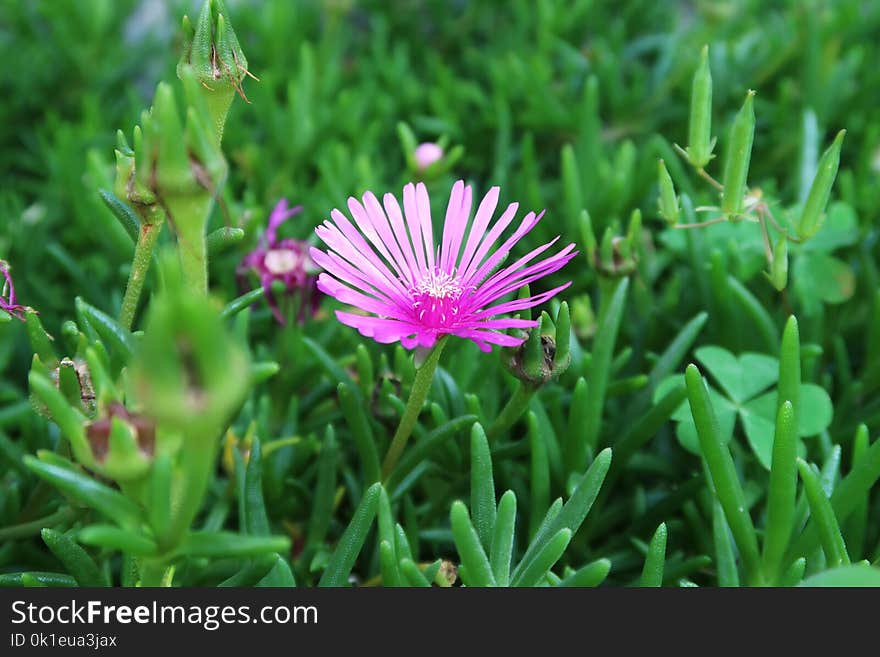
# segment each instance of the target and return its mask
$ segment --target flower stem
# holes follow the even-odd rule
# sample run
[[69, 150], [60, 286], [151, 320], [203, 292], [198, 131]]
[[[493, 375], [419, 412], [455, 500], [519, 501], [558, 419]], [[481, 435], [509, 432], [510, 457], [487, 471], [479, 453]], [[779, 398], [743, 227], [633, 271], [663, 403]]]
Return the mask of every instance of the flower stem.
[[140, 587], [164, 587], [170, 585], [166, 578], [168, 567], [163, 563], [154, 559], [144, 559], [138, 561], [138, 569], [140, 577]]
[[141, 224], [130, 273], [121, 308], [119, 321], [123, 327], [130, 330], [132, 327], [139, 300], [150, 264], [158, 236], [161, 231], [162, 222]]
[[445, 335], [438, 340], [422, 365], [416, 372], [414, 383], [404, 412], [385, 457], [382, 470], [383, 476], [383, 481], [386, 481], [396, 465], [417, 422], [419, 414], [427, 397], [439, 359], [447, 339]]
[[536, 388], [519, 383], [516, 390], [495, 420], [486, 432], [487, 437], [490, 441], [509, 430], [513, 425], [522, 415], [526, 410], [530, 401], [536, 390]]
[[200, 295], [207, 295], [208, 281], [207, 265], [206, 228], [213, 201], [209, 193], [191, 195], [168, 200], [169, 211], [173, 227], [177, 234], [177, 246], [184, 280], [191, 291]]

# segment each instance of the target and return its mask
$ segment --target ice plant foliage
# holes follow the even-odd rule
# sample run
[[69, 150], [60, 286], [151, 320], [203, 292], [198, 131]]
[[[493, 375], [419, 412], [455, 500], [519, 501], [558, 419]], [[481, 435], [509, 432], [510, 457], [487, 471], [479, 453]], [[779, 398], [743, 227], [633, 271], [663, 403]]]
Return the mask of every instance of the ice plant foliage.
[[247, 254], [238, 267], [239, 277], [252, 270], [258, 275], [273, 314], [280, 324], [284, 324], [285, 320], [272, 290], [272, 282], [279, 281], [284, 284], [286, 292], [292, 294], [299, 292], [303, 296], [298, 316], [301, 320], [318, 305], [318, 297], [316, 286], [316, 276], [317, 270], [309, 254], [307, 243], [289, 238], [279, 239], [277, 232], [281, 224], [302, 211], [302, 206], [288, 207], [286, 199], [280, 199], [270, 215], [267, 228], [257, 248]]
[[4, 280], [0, 288], [0, 309], [21, 320], [24, 320], [25, 306], [18, 304], [13, 283], [7, 263], [0, 259], [0, 273]]
[[403, 212], [395, 196], [386, 192], [382, 205], [374, 194], [368, 191], [360, 202], [352, 196], [347, 203], [355, 224], [337, 209], [316, 231], [329, 249], [311, 248], [312, 260], [326, 271], [318, 277], [319, 290], [368, 314], [337, 311], [338, 320], [381, 343], [401, 342], [406, 348], [431, 347], [442, 335], [454, 335], [474, 341], [485, 352], [494, 344], [507, 347], [520, 345], [525, 339], [500, 332], [506, 329], [535, 328], [537, 321], [499, 316], [542, 304], [571, 283], [567, 283], [530, 297], [501, 301], [524, 286], [558, 270], [576, 255], [574, 243], [551, 256], [537, 261], [560, 237], [531, 251], [508, 266], [498, 269], [517, 243], [538, 223], [544, 213], [529, 212], [506, 241], [498, 242], [517, 214], [518, 204], [512, 202], [493, 224], [500, 188], [491, 187], [471, 219], [473, 189], [459, 180], [452, 188], [439, 247], [435, 245], [428, 193], [424, 184], [407, 184], [403, 191]]

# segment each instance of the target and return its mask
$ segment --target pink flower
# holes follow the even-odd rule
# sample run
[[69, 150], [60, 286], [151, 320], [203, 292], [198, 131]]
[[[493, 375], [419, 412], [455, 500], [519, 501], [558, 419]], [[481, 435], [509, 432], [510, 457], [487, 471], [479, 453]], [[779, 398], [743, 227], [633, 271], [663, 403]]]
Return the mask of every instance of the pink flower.
[[17, 303], [15, 291], [12, 279], [9, 271], [8, 264], [4, 261], [0, 259], [0, 274], [5, 280], [2, 286], [0, 286], [0, 310], [6, 311], [10, 315], [24, 321], [26, 307]]
[[267, 228], [257, 248], [247, 254], [238, 267], [237, 272], [240, 278], [251, 270], [258, 275], [273, 314], [281, 325], [286, 323], [272, 291], [272, 283], [279, 280], [284, 284], [288, 294], [302, 293], [302, 302], [299, 313], [299, 321], [303, 320], [308, 312], [315, 312], [319, 299], [316, 287], [316, 276], [317, 270], [309, 255], [309, 245], [305, 242], [292, 239], [278, 239], [277, 232], [279, 225], [302, 211], [302, 206], [287, 208], [287, 199], [281, 199], [271, 213]]
[[440, 160], [444, 154], [443, 148], [436, 144], [429, 142], [425, 142], [416, 147], [414, 154], [414, 159], [419, 170], [423, 171], [432, 164]]
[[385, 193], [382, 207], [374, 194], [366, 193], [361, 204], [354, 197], [347, 200], [355, 225], [337, 210], [315, 231], [328, 247], [326, 252], [314, 247], [310, 251], [313, 261], [325, 270], [318, 278], [319, 290], [368, 314], [337, 311], [338, 320], [381, 343], [401, 342], [406, 348], [431, 347], [440, 336], [451, 334], [474, 341], [484, 351], [490, 351], [492, 343], [507, 347], [520, 345], [524, 340], [497, 331], [511, 328], [524, 329], [536, 327], [537, 321], [497, 316], [536, 306], [569, 286], [570, 282], [529, 298], [499, 301], [520, 288], [558, 270], [576, 255], [574, 243], [551, 256], [534, 262], [560, 238], [533, 250], [509, 265], [495, 271], [513, 248], [538, 222], [544, 214], [528, 213], [513, 233], [499, 246], [499, 238], [515, 217], [519, 204], [511, 204], [490, 228], [500, 191], [494, 186], [483, 199], [471, 221], [472, 188], [459, 181], [453, 186], [446, 213], [441, 244], [435, 249], [428, 194], [424, 184], [407, 184], [403, 191], [403, 214], [395, 196]]

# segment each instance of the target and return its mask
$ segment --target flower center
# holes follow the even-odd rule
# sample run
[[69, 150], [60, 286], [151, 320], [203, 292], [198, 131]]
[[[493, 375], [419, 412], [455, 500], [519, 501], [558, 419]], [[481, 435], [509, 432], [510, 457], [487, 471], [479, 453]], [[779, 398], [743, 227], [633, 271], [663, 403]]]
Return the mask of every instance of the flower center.
[[291, 249], [276, 249], [267, 251], [264, 260], [264, 265], [269, 272], [274, 275], [283, 275], [295, 270], [299, 267], [300, 259]]
[[459, 303], [462, 293], [462, 288], [458, 280], [454, 275], [436, 268], [411, 289], [413, 311], [419, 323], [425, 327], [438, 329], [450, 327], [457, 321], [459, 313]]

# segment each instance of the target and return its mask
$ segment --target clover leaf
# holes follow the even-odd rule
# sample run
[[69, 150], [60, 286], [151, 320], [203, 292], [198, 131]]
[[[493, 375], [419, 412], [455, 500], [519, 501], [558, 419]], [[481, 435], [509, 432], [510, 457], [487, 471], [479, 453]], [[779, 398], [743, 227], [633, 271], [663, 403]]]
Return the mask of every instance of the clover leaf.
[[[751, 449], [760, 463], [768, 470], [771, 462], [777, 404], [777, 390], [771, 387], [777, 383], [779, 364], [776, 358], [756, 353], [743, 353], [738, 357], [721, 347], [707, 346], [696, 350], [695, 355], [718, 386], [709, 385], [709, 395], [725, 442], [730, 440], [738, 419]], [[833, 409], [829, 396], [821, 387], [813, 384], [801, 384], [798, 419], [799, 437], [805, 438], [817, 435], [829, 426], [832, 419]], [[696, 454], [700, 453], [696, 431], [687, 400], [671, 416], [677, 422], [676, 436], [684, 448]], [[672, 388], [683, 383], [683, 375], [674, 375], [664, 380], [657, 386], [654, 395], [656, 401]]]

